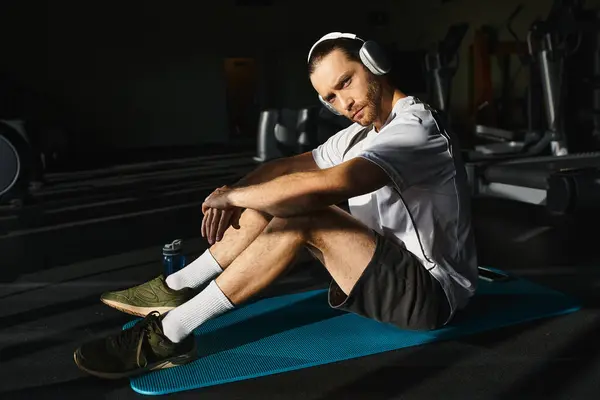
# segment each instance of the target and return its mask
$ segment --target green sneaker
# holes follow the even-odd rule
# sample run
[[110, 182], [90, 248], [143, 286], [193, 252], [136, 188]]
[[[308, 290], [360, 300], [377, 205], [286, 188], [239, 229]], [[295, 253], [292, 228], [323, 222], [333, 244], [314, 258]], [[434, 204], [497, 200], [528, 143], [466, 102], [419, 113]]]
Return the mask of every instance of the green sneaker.
[[143, 284], [125, 290], [102, 293], [100, 300], [109, 306], [129, 314], [144, 317], [153, 311], [157, 311], [162, 315], [184, 303], [196, 295], [199, 292], [190, 288], [184, 288], [180, 290], [173, 290], [166, 284], [164, 276], [161, 275], [156, 278]]
[[83, 345], [74, 352], [74, 361], [80, 369], [92, 375], [109, 379], [116, 379], [135, 376], [149, 371], [173, 367], [189, 363], [197, 358], [197, 346], [193, 333], [178, 343], [174, 343], [165, 336], [162, 330], [162, 316], [157, 312], [152, 312], [132, 327], [110, 336], [92, 341]]

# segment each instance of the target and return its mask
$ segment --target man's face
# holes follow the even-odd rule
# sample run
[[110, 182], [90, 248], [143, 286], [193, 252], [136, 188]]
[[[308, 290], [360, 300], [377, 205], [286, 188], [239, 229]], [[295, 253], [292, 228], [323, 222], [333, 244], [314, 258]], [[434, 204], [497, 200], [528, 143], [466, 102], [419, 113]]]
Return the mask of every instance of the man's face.
[[310, 77], [312, 85], [322, 98], [338, 111], [353, 121], [365, 126], [373, 123], [380, 113], [381, 105], [381, 85], [374, 75], [367, 71], [362, 64], [348, 59], [342, 51], [334, 50], [322, 59], [317, 65], [313, 73]]

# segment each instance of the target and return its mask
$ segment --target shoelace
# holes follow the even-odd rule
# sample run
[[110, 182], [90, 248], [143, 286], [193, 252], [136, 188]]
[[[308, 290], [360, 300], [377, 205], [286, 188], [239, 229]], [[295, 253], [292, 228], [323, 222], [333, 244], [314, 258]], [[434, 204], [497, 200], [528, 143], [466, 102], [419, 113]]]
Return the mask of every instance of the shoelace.
[[144, 339], [149, 337], [150, 331], [154, 331], [159, 329], [158, 320], [161, 314], [157, 311], [153, 311], [131, 328], [125, 331], [117, 337], [116, 341], [118, 346], [121, 348], [131, 348], [136, 344], [136, 362], [139, 368], [145, 368], [147, 364], [147, 360], [145, 360], [144, 365], [141, 365], [140, 360]]

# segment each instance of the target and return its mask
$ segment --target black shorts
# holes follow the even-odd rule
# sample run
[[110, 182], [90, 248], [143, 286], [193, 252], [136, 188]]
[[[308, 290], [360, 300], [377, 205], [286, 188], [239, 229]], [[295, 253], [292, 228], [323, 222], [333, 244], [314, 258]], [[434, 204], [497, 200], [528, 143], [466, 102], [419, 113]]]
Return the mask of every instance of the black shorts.
[[403, 329], [418, 330], [430, 330], [439, 328], [445, 324], [450, 315], [450, 307], [446, 295], [438, 281], [431, 275], [414, 254], [404, 248], [380, 235], [375, 232], [376, 246], [374, 256], [347, 297], [334, 280], [329, 287], [329, 305], [333, 308], [347, 311], [382, 322], [395, 325]]

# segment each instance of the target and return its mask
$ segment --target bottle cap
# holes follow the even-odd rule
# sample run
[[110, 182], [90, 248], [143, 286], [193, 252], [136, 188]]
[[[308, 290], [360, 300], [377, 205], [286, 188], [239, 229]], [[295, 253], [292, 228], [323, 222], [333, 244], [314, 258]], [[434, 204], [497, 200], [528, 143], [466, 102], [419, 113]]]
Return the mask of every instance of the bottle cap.
[[182, 241], [181, 239], [177, 239], [172, 242], [173, 243], [168, 243], [163, 246], [163, 254], [167, 255], [168, 254], [172, 255], [180, 252], [182, 248]]

